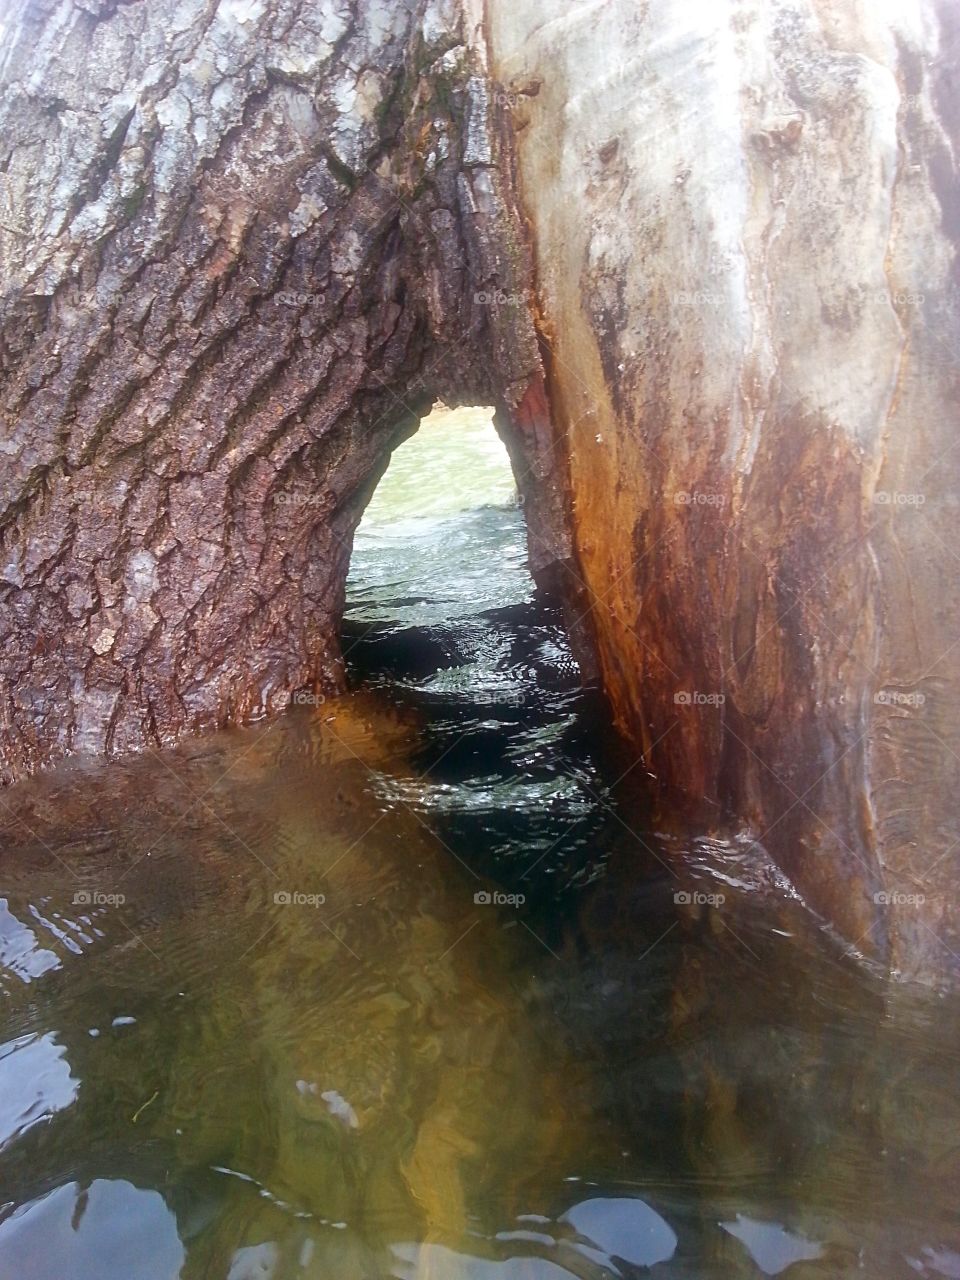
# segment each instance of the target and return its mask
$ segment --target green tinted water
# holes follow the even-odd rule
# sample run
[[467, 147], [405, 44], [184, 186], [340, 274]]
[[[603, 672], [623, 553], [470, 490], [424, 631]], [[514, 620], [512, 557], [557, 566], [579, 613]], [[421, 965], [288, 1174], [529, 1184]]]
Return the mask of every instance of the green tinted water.
[[[372, 535], [405, 520], [414, 521], [416, 529], [422, 522], [472, 511], [485, 505], [506, 506], [514, 501], [516, 487], [504, 446], [491, 426], [491, 410], [467, 407], [453, 410], [437, 409], [422, 422], [418, 432], [395, 453], [365, 512], [358, 536], [358, 549], [367, 544]], [[363, 577], [353, 565], [353, 580], [362, 586]]]
[[522, 519], [490, 435], [462, 419], [444, 422], [400, 451], [357, 542], [344, 642], [356, 691], [278, 722], [106, 766], [71, 766], [3, 796], [3, 892], [0, 910], [0, 1280], [380, 1279], [561, 1280], [565, 1277], [954, 1277], [960, 1275], [957, 1003], [871, 980], [842, 957], [756, 845], [683, 816], [652, 820], [620, 782], [590, 696], [581, 692], [557, 617], [534, 594], [524, 567]]

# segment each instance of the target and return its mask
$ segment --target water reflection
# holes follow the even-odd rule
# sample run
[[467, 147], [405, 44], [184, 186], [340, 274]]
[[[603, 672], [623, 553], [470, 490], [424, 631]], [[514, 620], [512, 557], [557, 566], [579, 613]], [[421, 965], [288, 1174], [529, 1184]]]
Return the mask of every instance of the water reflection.
[[571, 1225], [587, 1247], [587, 1256], [616, 1271], [622, 1262], [648, 1268], [673, 1257], [678, 1243], [676, 1234], [663, 1217], [642, 1200], [617, 1197], [587, 1199], [571, 1207], [561, 1220]]
[[778, 1224], [759, 1222], [738, 1213], [735, 1221], [721, 1223], [722, 1228], [743, 1243], [756, 1264], [765, 1275], [778, 1275], [796, 1262], [818, 1259], [823, 1255], [822, 1247], [798, 1234], [791, 1233]]
[[371, 1280], [437, 1277], [724, 1280], [783, 1274], [794, 1280], [957, 1276], [960, 1255], [957, 1002], [878, 983], [844, 959], [759, 847], [693, 812], [649, 814], [610, 767], [555, 616], [526, 580], [511, 607], [524, 535], [518, 512], [503, 505], [473, 515], [482, 560], [462, 625], [441, 602], [457, 592], [443, 547], [411, 537], [421, 578], [398, 556], [380, 584], [354, 600], [353, 694], [271, 724], [100, 767], [76, 763], [7, 793], [0, 982], [8, 1044], [0, 1063], [0, 1277], [214, 1280]]
[[[10, 796], [48, 844], [56, 832], [36, 825], [49, 788], [58, 786], [57, 821], [68, 819], [75, 848], [89, 809], [131, 826], [111, 865], [97, 853], [96, 880], [125, 902], [97, 912], [97, 942], [4, 995], [12, 1038], [2, 1061], [3, 1130], [0, 1274], [85, 1274], [48, 1269], [81, 1188], [98, 1186], [73, 1247], [98, 1255], [104, 1280], [127, 1280], [111, 1241], [131, 1217], [154, 1235], [172, 1214], [184, 1252], [182, 1276], [346, 1276], [569, 1275], [593, 1280], [654, 1270], [666, 1276], [949, 1276], [957, 1253], [956, 1004], [878, 985], [839, 958], [796, 897], [734, 838], [638, 830], [633, 815], [602, 819], [603, 875], [559, 894], [546, 879], [521, 908], [474, 903], [491, 838], [484, 805], [435, 827], [390, 788], [399, 778], [415, 796], [424, 726], [362, 694], [265, 729], [215, 738], [166, 757], [79, 771], [70, 788], [46, 775]], [[39, 886], [32, 845], [5, 851], [9, 901], [20, 918]], [[184, 833], [162, 782], [174, 769], [186, 798], [210, 790], [217, 804]], [[53, 862], [41, 888], [47, 918], [67, 919], [75, 886]], [[163, 1195], [124, 1207], [98, 1184]]]
[[0, 1224], [0, 1264], [4, 1274], [22, 1280], [50, 1280], [54, 1277], [72, 1280], [99, 1280], [135, 1276], [139, 1280], [178, 1280], [186, 1256], [176, 1228], [176, 1220], [157, 1191], [140, 1189], [125, 1180], [98, 1179], [84, 1186], [72, 1181], [17, 1209]]
[[0, 897], [0, 964], [4, 972], [26, 983], [59, 966], [61, 962], [55, 952], [40, 946], [36, 933], [20, 921], [10, 910], [7, 900]]
[[55, 1113], [72, 1104], [77, 1096], [78, 1082], [72, 1077], [64, 1046], [59, 1044], [52, 1032], [39, 1036], [30, 1033], [0, 1047], [0, 1149], [38, 1123], [52, 1118]]

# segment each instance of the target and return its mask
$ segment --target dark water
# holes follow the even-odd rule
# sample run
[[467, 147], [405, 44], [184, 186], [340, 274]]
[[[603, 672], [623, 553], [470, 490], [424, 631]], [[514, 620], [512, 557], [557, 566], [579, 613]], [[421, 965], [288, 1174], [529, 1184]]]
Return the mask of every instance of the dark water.
[[641, 768], [617, 750], [590, 693], [582, 691], [557, 618], [526, 577], [522, 517], [492, 481], [490, 504], [469, 508], [486, 466], [466, 449], [433, 509], [414, 520], [399, 492], [385, 498], [358, 540], [344, 641], [355, 692], [268, 725], [105, 767], [75, 765], [0, 796], [4, 848], [0, 918], [0, 1280], [251, 1280], [255, 1278], [541, 1280], [614, 1277], [959, 1277], [958, 1003], [868, 977], [839, 952], [756, 845], [690, 817], [644, 813]]

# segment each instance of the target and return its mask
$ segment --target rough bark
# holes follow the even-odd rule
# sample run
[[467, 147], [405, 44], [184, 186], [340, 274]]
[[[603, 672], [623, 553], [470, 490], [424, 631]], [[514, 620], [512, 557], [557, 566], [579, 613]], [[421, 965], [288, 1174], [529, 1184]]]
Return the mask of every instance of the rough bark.
[[935, 0], [882, 9], [845, 0], [724, 0], [705, 9], [683, 3], [582, 5], [546, 22], [538, 0], [490, 0], [491, 65], [508, 89], [517, 136], [521, 187], [535, 233], [541, 305], [551, 337], [551, 400], [569, 446], [577, 550], [591, 595], [602, 673], [619, 720], [666, 786], [733, 812], [751, 824], [810, 903], [857, 948], [915, 977], [960, 973], [956, 799], [960, 786], [960, 618], [956, 552], [960, 195], [960, 24], [955, 7]]
[[138, 0], [129, 4], [27, 0], [11, 13], [0, 110], [3, 151], [2, 448], [6, 465], [0, 483], [0, 771], [13, 779], [69, 751], [112, 752], [172, 741], [185, 731], [248, 720], [282, 706], [297, 687], [340, 685], [338, 628], [353, 528], [394, 447], [433, 400], [496, 405], [527, 501], [535, 569], [545, 578], [567, 552], [561, 451], [553, 450], [530, 300], [530, 263], [511, 189], [511, 162], [502, 106], [486, 75], [475, 13], [446, 1], [325, 3], [291, 0]]

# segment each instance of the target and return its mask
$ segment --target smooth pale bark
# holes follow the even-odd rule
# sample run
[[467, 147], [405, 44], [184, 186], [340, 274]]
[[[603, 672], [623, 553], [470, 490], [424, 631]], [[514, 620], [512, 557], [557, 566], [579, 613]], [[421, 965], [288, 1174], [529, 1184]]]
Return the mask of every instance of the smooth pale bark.
[[849, 0], [667, 0], [643, 7], [630, 0], [577, 4], [546, 20], [539, 0], [490, 0], [491, 64], [512, 98], [522, 195], [534, 231], [541, 306], [552, 340], [552, 404], [569, 441], [577, 550], [593, 600], [601, 669], [620, 722], [665, 784], [732, 810], [768, 845], [806, 899], [862, 951], [925, 979], [960, 970], [957, 902], [960, 772], [960, 549], [956, 539], [960, 314], [956, 249], [960, 232], [960, 12], [947, 3], [862, 4]]

